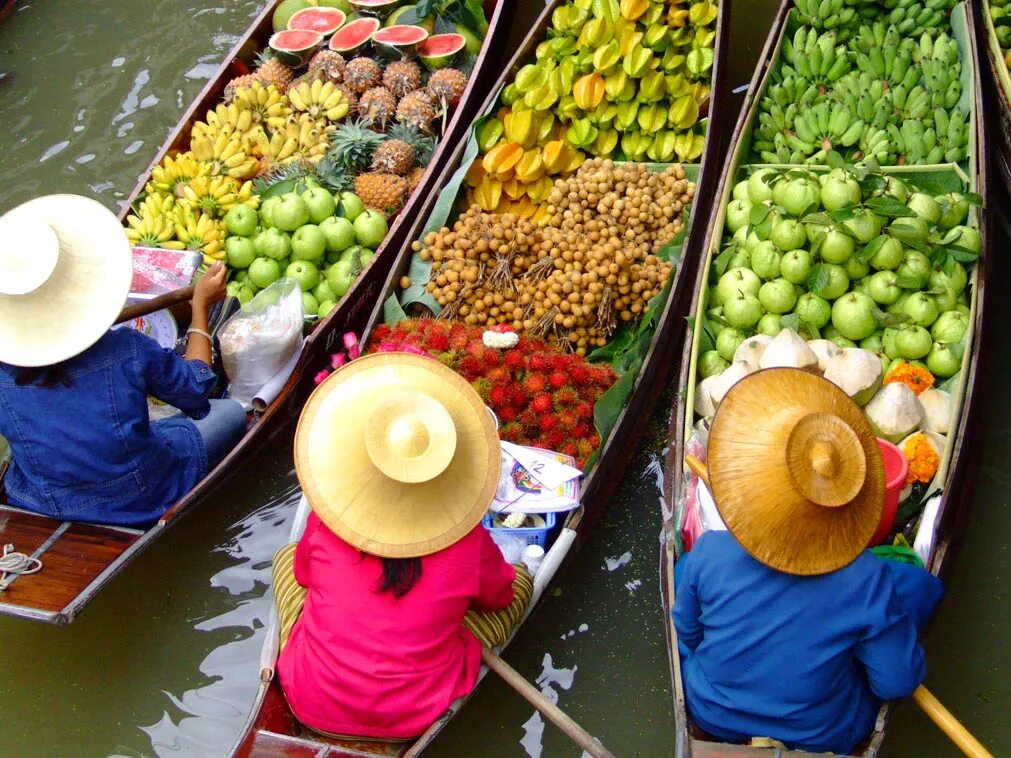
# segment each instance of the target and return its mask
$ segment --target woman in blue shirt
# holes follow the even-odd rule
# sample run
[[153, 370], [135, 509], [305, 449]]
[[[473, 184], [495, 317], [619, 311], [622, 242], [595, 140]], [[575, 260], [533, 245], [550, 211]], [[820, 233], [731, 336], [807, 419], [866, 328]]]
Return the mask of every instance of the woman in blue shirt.
[[753, 737], [770, 737], [802, 751], [850, 753], [871, 733], [881, 702], [909, 696], [925, 677], [925, 659], [916, 635], [942, 596], [941, 582], [921, 568], [878, 559], [865, 548], [881, 519], [885, 473], [875, 437], [860, 408], [829, 381], [795, 369], [770, 369], [744, 378], [726, 395], [714, 419], [708, 445], [710, 486], [728, 531], [706, 532], [676, 566], [676, 603], [673, 611], [689, 713], [702, 729], [719, 740], [741, 743]]
[[[68, 194], [33, 199], [0, 217], [0, 432], [10, 443], [13, 460], [4, 482], [10, 504], [59, 519], [123, 525], [142, 525], [154, 521], [183, 496], [229, 451], [245, 432], [245, 414], [238, 402], [208, 400], [215, 383], [207, 318], [208, 307], [224, 297], [225, 269], [217, 263], [196, 283], [186, 353], [182, 358], [132, 329], [109, 330], [126, 300], [132, 278], [132, 252], [123, 228], [112, 213], [93, 200]], [[149, 423], [147, 399], [150, 394], [176, 407], [188, 415]]]

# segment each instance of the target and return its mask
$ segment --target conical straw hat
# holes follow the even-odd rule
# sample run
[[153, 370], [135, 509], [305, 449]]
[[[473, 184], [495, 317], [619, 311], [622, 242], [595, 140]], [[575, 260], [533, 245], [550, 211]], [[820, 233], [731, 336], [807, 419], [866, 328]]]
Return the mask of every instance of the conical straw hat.
[[428, 555], [455, 543], [479, 523], [491, 503], [498, 484], [501, 462], [500, 446], [495, 423], [477, 392], [459, 375], [433, 359], [407, 353], [380, 353], [360, 357], [338, 370], [315, 389], [301, 415], [295, 437], [295, 468], [307, 499], [323, 523], [346, 542], [367, 553], [383, 557], [402, 558]]
[[76, 195], [52, 195], [35, 198], [0, 216], [0, 361], [18, 366], [29, 367], [51, 365], [75, 356], [90, 347], [109, 329], [124, 306], [132, 282], [132, 252], [124, 229], [114, 214], [95, 200]]
[[833, 383], [807, 372], [789, 368], [776, 368], [753, 373], [735, 384], [719, 406], [711, 428], [708, 446], [709, 480], [717, 507], [730, 532], [753, 557], [770, 567], [790, 574], [813, 575], [831, 572], [852, 562], [867, 545], [881, 519], [886, 484], [884, 468], [876, 438], [861, 409]]

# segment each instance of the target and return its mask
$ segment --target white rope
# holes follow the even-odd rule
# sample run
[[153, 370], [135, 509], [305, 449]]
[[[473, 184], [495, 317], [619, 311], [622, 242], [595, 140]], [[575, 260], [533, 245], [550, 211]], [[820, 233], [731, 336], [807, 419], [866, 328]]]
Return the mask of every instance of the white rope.
[[41, 560], [14, 550], [14, 545], [9, 543], [4, 546], [3, 554], [0, 558], [0, 571], [3, 575], [0, 579], [0, 588], [6, 588], [9, 574], [26, 575], [35, 573], [42, 569], [43, 565]]

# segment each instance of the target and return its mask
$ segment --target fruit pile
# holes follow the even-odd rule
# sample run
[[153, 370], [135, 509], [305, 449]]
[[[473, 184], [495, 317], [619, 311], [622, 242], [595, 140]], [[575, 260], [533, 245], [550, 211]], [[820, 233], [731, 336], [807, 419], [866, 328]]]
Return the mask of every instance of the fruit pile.
[[704, 143], [702, 119], [709, 99], [718, 6], [709, 0], [573, 0], [554, 9], [547, 39], [536, 48], [536, 62], [522, 67], [501, 94], [501, 109], [478, 127], [477, 138], [482, 153], [468, 175], [469, 203], [477, 203], [483, 210], [545, 221], [549, 214], [546, 206], [554, 178], [574, 173], [586, 155], [633, 161], [686, 162], [700, 157]]
[[804, 24], [783, 41], [780, 57], [773, 68], [768, 89], [760, 100], [752, 147], [754, 162], [804, 164], [826, 164], [833, 151], [850, 163], [872, 158], [879, 165], [957, 163], [966, 159], [970, 134], [968, 112], [962, 103], [961, 54], [957, 42], [949, 35], [952, 0], [889, 0], [860, 4], [858, 9], [839, 0], [799, 0], [795, 16]]
[[893, 175], [865, 174], [860, 182], [853, 173], [842, 169], [816, 175], [798, 168], [782, 172], [760, 168], [735, 186], [726, 213], [725, 249], [712, 262], [707, 323], [715, 338], [715, 345], [699, 357], [702, 378], [721, 373], [752, 333], [776, 336], [786, 327], [813, 338], [825, 338], [842, 347], [860, 347], [882, 356], [882, 360], [904, 359], [942, 379], [953, 376], [960, 368], [969, 318], [966, 265], [971, 265], [981, 251], [981, 235], [966, 222], [972, 196], [954, 192], [935, 197], [910, 186]]
[[580, 468], [601, 442], [594, 425], [594, 404], [599, 396], [616, 381], [617, 375], [609, 365], [593, 365], [577, 355], [563, 355], [540, 340], [522, 335], [514, 347], [502, 350], [486, 346], [482, 340], [484, 329], [436, 319], [405, 319], [392, 327], [384, 325], [377, 328], [371, 336], [369, 351], [422, 351], [453, 369], [473, 385], [499, 419], [501, 438], [516, 444], [545, 448], [574, 456]]
[[223, 218], [229, 237], [223, 242], [228, 264], [235, 272], [227, 291], [244, 303], [282, 276], [292, 278], [301, 286], [305, 315], [324, 317], [347, 291], [361, 270], [366, 266], [387, 232], [387, 221], [379, 211], [367, 209], [355, 194], [347, 192], [335, 196], [317, 184], [307, 188], [300, 194], [293, 192], [266, 198], [257, 212], [248, 206], [237, 205]]
[[432, 233], [413, 245], [422, 260], [433, 262], [427, 287], [442, 309], [439, 317], [457, 319], [474, 326], [510, 325], [516, 332], [535, 336], [582, 355], [606, 344], [618, 324], [637, 321], [664, 285], [673, 266], [658, 255], [683, 229], [685, 211], [695, 192], [680, 164], [655, 173], [642, 164], [619, 164], [598, 158], [584, 162], [575, 174], [555, 182], [546, 198], [546, 224], [541, 226], [514, 213], [487, 213], [474, 204], [452, 226]]
[[1004, 55], [1003, 59], [1005, 67], [1011, 68], [1011, 26], [1009, 22], [1011, 15], [1008, 10], [1009, 0], [989, 0], [985, 4], [987, 8], [996, 33], [997, 40]]
[[[471, 40], [460, 33], [428, 36], [425, 19], [416, 19], [423, 26], [392, 24], [383, 28], [379, 19], [370, 15], [347, 21], [356, 2], [362, 11], [385, 15], [395, 3], [357, 0], [342, 11], [343, 0], [313, 5], [303, 0], [286, 0], [276, 8], [274, 22], [283, 29], [272, 37], [269, 49], [260, 54], [257, 69], [227, 83], [222, 102], [192, 127], [189, 150], [168, 155], [153, 171], [144, 197], [128, 220], [128, 235], [134, 245], [203, 251], [206, 261], [224, 260], [225, 216], [237, 203], [257, 208], [259, 192], [282, 180], [315, 178], [335, 192], [353, 190], [367, 206], [386, 214], [399, 209], [420, 179], [435, 147], [436, 119], [455, 103], [467, 85], [465, 72], [447, 66], [464, 51]], [[427, 56], [419, 41], [432, 42]], [[402, 19], [408, 7], [396, 11]]]

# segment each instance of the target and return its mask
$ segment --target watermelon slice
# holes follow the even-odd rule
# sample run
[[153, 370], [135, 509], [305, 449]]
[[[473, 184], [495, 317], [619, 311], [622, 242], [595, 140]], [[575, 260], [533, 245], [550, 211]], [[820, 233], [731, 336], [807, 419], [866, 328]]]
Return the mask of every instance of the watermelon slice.
[[424, 27], [409, 25], [396, 25], [377, 30], [372, 36], [372, 40], [376, 47], [377, 51], [386, 57], [395, 58], [403, 58], [412, 53], [417, 45], [429, 37], [429, 32]]
[[376, 18], [363, 18], [344, 24], [330, 39], [329, 46], [331, 50], [338, 52], [344, 55], [355, 53], [369, 42], [374, 34], [380, 27], [380, 21]]
[[323, 42], [323, 35], [319, 32], [303, 30], [286, 30], [274, 34], [269, 41], [269, 46], [274, 52], [280, 62], [290, 68], [298, 68], [306, 64], [311, 57]]
[[361, 13], [382, 18], [387, 16], [401, 4], [402, 0], [349, 0], [352, 7], [357, 11]]
[[467, 40], [463, 35], [451, 33], [430, 36], [415, 46], [415, 51], [420, 59], [429, 70], [435, 70], [449, 66], [454, 60], [466, 47]]
[[339, 9], [326, 7], [311, 7], [298, 11], [292, 15], [288, 23], [288, 30], [304, 30], [318, 32], [326, 38], [330, 36], [344, 24], [347, 18], [345, 13]]

